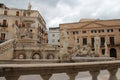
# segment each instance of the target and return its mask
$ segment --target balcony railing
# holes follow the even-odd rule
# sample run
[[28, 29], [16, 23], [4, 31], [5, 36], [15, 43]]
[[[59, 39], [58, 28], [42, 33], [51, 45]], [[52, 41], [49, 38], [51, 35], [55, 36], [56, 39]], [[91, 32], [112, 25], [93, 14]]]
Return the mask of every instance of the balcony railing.
[[9, 40], [0, 44], [0, 54], [2, 54], [10, 49], [14, 48], [13, 47], [13, 45], [14, 39], [10, 39], [12, 40]]
[[8, 27], [8, 24], [0, 24], [0, 27]]

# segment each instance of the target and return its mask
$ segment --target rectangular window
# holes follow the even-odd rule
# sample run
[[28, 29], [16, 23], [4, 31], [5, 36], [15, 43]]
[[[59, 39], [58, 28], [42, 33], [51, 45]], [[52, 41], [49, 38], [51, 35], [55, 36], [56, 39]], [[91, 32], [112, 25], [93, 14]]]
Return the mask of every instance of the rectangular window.
[[6, 25], [7, 24], [7, 20], [3, 20], [3, 25]]
[[5, 33], [1, 33], [1, 40], [5, 40]]
[[69, 32], [66, 33], [69, 35]]
[[73, 35], [78, 34], [78, 31], [74, 31], [73, 34]]
[[113, 29], [107, 29], [107, 32], [113, 32]]
[[119, 31], [120, 33], [120, 28]]
[[98, 30], [99, 33], [101, 33], [101, 30]]
[[77, 43], [79, 43], [79, 39], [77, 39]]
[[110, 37], [110, 45], [114, 45], [115, 44], [114, 37]]
[[57, 41], [60, 42], [60, 40]]
[[104, 29], [102, 29], [101, 32], [104, 32]]
[[55, 34], [52, 34], [52, 37], [55, 37]]
[[105, 40], [105, 38], [103, 37], [101, 37], [101, 46], [104, 46]]
[[87, 45], [87, 38], [83, 38], [83, 45]]
[[3, 27], [8, 27], [7, 20], [3, 20], [2, 28]]
[[100, 29], [102, 30], [98, 30], [99, 33], [104, 32], [104, 29]]
[[19, 16], [19, 11], [17, 11], [16, 14], [16, 16]]
[[91, 33], [97, 33], [97, 30], [91, 30]]
[[7, 15], [7, 11], [4, 11], [4, 15]]
[[87, 31], [82, 31], [82, 33], [87, 33]]
[[93, 33], [93, 30], [91, 30], [91, 33]]
[[94, 46], [94, 38], [91, 38], [91, 45]]

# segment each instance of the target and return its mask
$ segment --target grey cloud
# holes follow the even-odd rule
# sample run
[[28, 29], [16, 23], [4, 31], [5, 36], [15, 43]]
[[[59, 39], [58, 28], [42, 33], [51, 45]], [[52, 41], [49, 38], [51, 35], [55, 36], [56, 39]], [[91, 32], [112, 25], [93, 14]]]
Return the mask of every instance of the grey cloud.
[[26, 8], [29, 1], [33, 5], [33, 9], [35, 9], [39, 10], [39, 11], [45, 20], [47, 24], [48, 27], [52, 27], [57, 26], [61, 23], [70, 22], [76, 22], [80, 20], [82, 18], [92, 18], [99, 19], [97, 18], [102, 19], [116, 19], [120, 18], [119, 14], [120, 12], [120, 4], [119, 6], [120, 0], [114, 0], [116, 1], [112, 0], [10, 0], [12, 1], [6, 0], [2, 0], [0, 1], [11, 7], [24, 8]]

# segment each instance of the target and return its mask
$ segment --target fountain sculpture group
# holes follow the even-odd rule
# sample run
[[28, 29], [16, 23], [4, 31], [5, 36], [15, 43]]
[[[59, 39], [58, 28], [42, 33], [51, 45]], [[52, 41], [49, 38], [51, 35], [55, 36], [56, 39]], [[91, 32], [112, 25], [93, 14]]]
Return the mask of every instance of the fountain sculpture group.
[[[63, 29], [61, 33], [62, 33], [61, 36], [61, 43], [62, 47], [60, 48], [59, 57], [60, 55], [60, 60], [69, 60], [73, 57], [77, 56], [82, 57], [94, 57], [92, 58], [96, 57], [100, 57], [100, 45], [101, 45], [100, 41], [100, 37], [99, 36], [95, 36], [94, 39], [94, 51], [92, 50], [90, 46], [86, 45], [85, 45], [80, 48], [77, 47], [77, 35], [75, 35], [75, 40], [74, 47], [70, 50], [68, 50], [69, 41], [68, 40], [68, 36], [66, 30], [67, 29]], [[104, 44], [105, 48], [105, 53], [104, 57], [106, 57], [107, 59], [108, 55], [108, 50], [106, 49], [108, 49], [106, 41]]]

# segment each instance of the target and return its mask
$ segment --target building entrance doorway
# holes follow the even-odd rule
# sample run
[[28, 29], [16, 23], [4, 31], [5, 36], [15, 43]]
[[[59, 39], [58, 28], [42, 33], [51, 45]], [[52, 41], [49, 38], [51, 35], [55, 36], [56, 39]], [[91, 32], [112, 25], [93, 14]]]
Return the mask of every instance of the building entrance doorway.
[[117, 58], [117, 54], [116, 49], [112, 48], [110, 50], [110, 57], [114, 57]]

